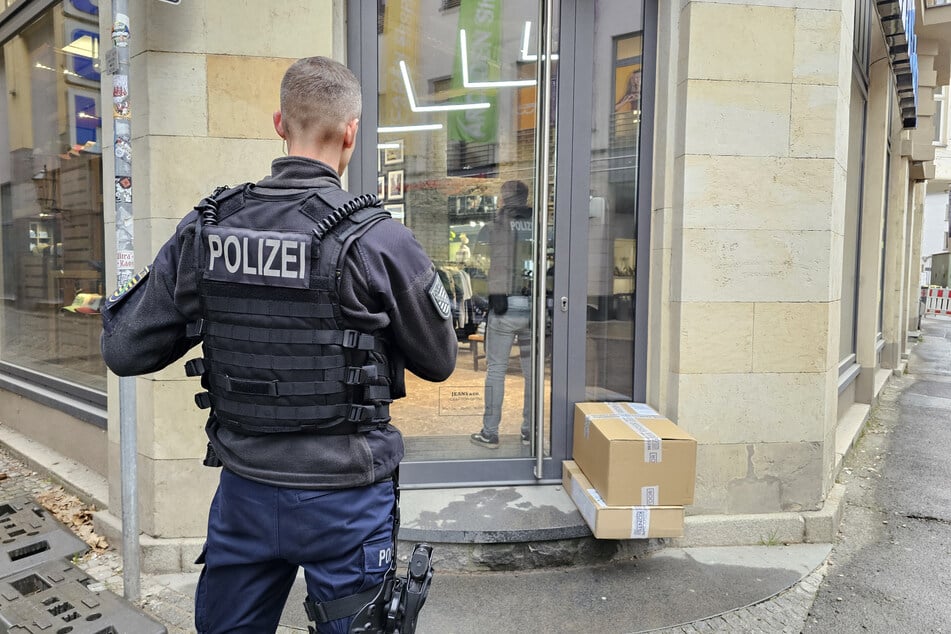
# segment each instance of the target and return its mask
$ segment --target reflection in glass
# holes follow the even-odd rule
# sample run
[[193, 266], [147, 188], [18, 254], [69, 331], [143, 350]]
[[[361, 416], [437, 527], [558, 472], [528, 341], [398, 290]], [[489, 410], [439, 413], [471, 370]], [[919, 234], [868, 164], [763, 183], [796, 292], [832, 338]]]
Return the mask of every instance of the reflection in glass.
[[[392, 204], [432, 258], [453, 303], [452, 317], [460, 345], [456, 373], [445, 383], [433, 385], [407, 377], [408, 397], [392, 405], [394, 419], [406, 436], [407, 458], [412, 461], [532, 456], [533, 425], [523, 410], [534, 389], [530, 356], [534, 330], [530, 303], [536, 277], [532, 254], [538, 207], [533, 195], [537, 170], [535, 117], [537, 57], [537, 3], [533, 0], [465, 0], [449, 7], [441, 0], [388, 0], [380, 7], [379, 66], [378, 191], [389, 209]], [[507, 200], [503, 183], [520, 181], [521, 201]], [[470, 437], [480, 431], [495, 432], [499, 442], [474, 444]], [[518, 240], [506, 242], [499, 238], [517, 224]], [[543, 385], [548, 394], [549, 366]], [[552, 215], [549, 203], [540, 212]]]
[[[73, 2], [56, 4], [40, 18], [2, 46], [2, 81], [6, 87], [0, 130], [0, 162], [0, 236], [3, 304], [0, 313], [0, 360], [104, 391], [106, 371], [99, 353], [100, 311], [104, 282], [100, 84], [98, 68], [98, 10], [93, 2]], [[16, 77], [17, 90], [10, 89]]]
[[600, 0], [596, 9], [594, 62], [592, 70], [594, 79], [590, 207], [588, 211], [588, 284], [586, 362], [586, 398], [591, 401], [633, 399], [635, 323], [634, 319], [637, 239], [638, 147], [641, 125], [643, 29], [643, 3], [632, 3], [627, 0]]

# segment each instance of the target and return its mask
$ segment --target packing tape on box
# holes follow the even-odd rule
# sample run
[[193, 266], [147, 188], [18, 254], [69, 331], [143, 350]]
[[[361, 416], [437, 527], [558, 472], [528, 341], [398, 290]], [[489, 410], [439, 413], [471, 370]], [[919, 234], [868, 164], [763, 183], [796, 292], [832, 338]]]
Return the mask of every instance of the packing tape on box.
[[[596, 513], [595, 506], [587, 496], [576, 479], [572, 479], [572, 484], [571, 497], [578, 508], [582, 516], [593, 532], [596, 524]], [[594, 492], [595, 499], [601, 500], [594, 489], [589, 489], [589, 492]]]
[[587, 438], [589, 437], [589, 433], [592, 420], [603, 419], [613, 419], [619, 417], [615, 414], [587, 414], [585, 417], [584, 433], [584, 437]]
[[611, 402], [606, 404], [614, 414], [619, 416], [628, 415], [635, 413], [632, 407], [629, 406], [632, 404], [626, 403]]
[[647, 463], [658, 463], [662, 462], [662, 439], [645, 426], [634, 417], [629, 415], [625, 416], [623, 415], [618, 417], [638, 435], [644, 440], [644, 461]]

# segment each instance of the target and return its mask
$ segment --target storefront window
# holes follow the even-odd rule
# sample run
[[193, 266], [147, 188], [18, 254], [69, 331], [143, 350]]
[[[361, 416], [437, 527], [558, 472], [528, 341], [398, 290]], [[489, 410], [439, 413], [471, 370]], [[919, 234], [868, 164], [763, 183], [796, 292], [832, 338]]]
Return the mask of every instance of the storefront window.
[[0, 361], [32, 370], [104, 392], [106, 371], [99, 353], [100, 307], [104, 290], [104, 272], [100, 94], [98, 12], [96, 4], [87, 0], [59, 2], [2, 47], [3, 116], [0, 120], [0, 254], [3, 305], [0, 309]]

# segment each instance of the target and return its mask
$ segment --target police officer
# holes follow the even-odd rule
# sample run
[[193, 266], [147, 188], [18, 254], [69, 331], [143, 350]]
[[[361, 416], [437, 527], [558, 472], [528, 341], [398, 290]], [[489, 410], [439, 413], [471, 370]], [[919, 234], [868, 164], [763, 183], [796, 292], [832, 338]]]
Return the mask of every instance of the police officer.
[[520, 363], [524, 381], [521, 439], [523, 444], [530, 444], [530, 416], [532, 381], [531, 360], [531, 318], [533, 222], [531, 207], [527, 205], [528, 189], [524, 181], [510, 180], [502, 184], [500, 191], [501, 205], [496, 216], [488, 227], [490, 260], [487, 278], [489, 307], [485, 338], [486, 368], [483, 425], [480, 431], [469, 436], [472, 443], [490, 449], [499, 448], [499, 432], [505, 385], [505, 376], [513, 343], [518, 339]]
[[207, 390], [196, 397], [199, 406], [211, 408], [206, 430], [210, 445], [206, 464], [224, 466], [209, 514], [207, 541], [197, 563], [204, 563], [195, 597], [195, 624], [199, 633], [274, 632], [299, 566], [304, 568], [308, 595], [321, 632], [347, 633], [353, 615], [373, 597], [392, 562], [395, 499], [393, 477], [404, 451], [401, 433], [389, 423], [388, 402], [403, 395], [403, 368], [429, 381], [444, 381], [454, 370], [457, 345], [446, 294], [427, 255], [409, 230], [387, 216], [373, 196], [353, 197], [342, 190], [340, 180], [354, 149], [362, 101], [359, 82], [345, 66], [321, 56], [294, 62], [283, 78], [274, 128], [287, 143], [287, 156], [273, 160], [271, 175], [256, 183], [215, 193], [185, 217], [150, 267], [112, 295], [103, 309], [102, 354], [109, 368], [122, 377], [161, 370], [201, 342], [203, 357], [189, 360], [185, 369]]

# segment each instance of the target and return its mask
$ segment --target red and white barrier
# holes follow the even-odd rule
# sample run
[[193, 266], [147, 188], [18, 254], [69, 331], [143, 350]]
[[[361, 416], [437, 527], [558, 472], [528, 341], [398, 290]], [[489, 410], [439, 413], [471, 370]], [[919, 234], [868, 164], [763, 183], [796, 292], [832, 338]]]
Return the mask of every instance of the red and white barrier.
[[930, 287], [922, 291], [925, 296], [925, 315], [940, 316], [951, 316], [951, 289], [945, 288]]

